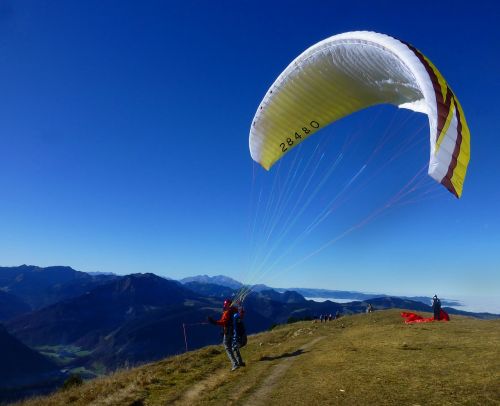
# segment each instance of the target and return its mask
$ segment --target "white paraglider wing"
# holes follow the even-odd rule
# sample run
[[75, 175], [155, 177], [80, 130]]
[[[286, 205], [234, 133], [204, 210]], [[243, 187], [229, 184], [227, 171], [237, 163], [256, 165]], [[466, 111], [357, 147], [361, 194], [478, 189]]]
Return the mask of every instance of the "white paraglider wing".
[[423, 113], [428, 115], [430, 130], [430, 152], [429, 175], [457, 196], [461, 195], [470, 155], [470, 135], [461, 106], [441, 74], [428, 59], [412, 46], [387, 35], [370, 32], [351, 32], [334, 36], [316, 44], [297, 57], [273, 83], [259, 106], [251, 126], [249, 143], [252, 158], [268, 169], [286, 153], [318, 130], [343, 117], [365, 108], [379, 104], [390, 104]]

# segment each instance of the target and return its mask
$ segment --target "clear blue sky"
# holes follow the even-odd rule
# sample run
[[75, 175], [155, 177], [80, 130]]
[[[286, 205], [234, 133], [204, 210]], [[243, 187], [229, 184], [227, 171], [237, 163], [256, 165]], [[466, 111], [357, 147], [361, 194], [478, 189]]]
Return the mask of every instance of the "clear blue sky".
[[[500, 148], [498, 95], [500, 91], [499, 6], [494, 2], [472, 2], [466, 7], [454, 1], [404, 2], [258, 1], [114, 1], [1, 1], [0, 5], [0, 264], [69, 265], [81, 271], [150, 272], [177, 278], [200, 273], [225, 274], [242, 280], [250, 245], [247, 226], [253, 217], [252, 171], [260, 169], [253, 166], [248, 150], [249, 127], [257, 106], [269, 86], [294, 57], [321, 39], [350, 30], [374, 30], [409, 41], [427, 55], [442, 72], [462, 103], [472, 133], [472, 158], [461, 201], [443, 194], [436, 199], [395, 209], [279, 277], [266, 276], [263, 281], [272, 285], [319, 287], [398, 293], [492, 296], [500, 294], [500, 198], [498, 168]], [[342, 231], [342, 224], [329, 236], [327, 226], [319, 229], [296, 256], [305, 255]], [[407, 156], [408, 165], [418, 167], [428, 157], [427, 144], [422, 155], [414, 151]], [[341, 218], [352, 219], [357, 207], [366, 203], [366, 199], [352, 199]], [[383, 192], [398, 188], [387, 172], [381, 179]], [[409, 113], [381, 111], [382, 117], [405, 118]], [[413, 126], [427, 122], [417, 113]], [[352, 122], [346, 121], [336, 129], [341, 131]], [[261, 180], [266, 174], [261, 170], [256, 177]], [[358, 164], [352, 161], [351, 176]]]

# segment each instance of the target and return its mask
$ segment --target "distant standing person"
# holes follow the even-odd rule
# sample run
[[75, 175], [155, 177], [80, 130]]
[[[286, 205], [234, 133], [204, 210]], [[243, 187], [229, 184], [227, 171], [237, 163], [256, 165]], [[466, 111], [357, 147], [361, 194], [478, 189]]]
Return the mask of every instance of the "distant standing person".
[[432, 300], [432, 306], [434, 314], [434, 320], [440, 320], [441, 306], [441, 301], [435, 294]]
[[232, 367], [231, 371], [237, 370], [240, 366], [244, 366], [245, 364], [242, 359], [239, 349], [239, 345], [233, 335], [234, 326], [233, 325], [234, 316], [238, 311], [237, 307], [232, 306], [232, 302], [230, 299], [226, 299], [223, 304], [223, 312], [220, 320], [216, 320], [209, 316], [208, 321], [212, 324], [221, 326], [223, 329], [223, 344], [229, 359], [231, 361]]

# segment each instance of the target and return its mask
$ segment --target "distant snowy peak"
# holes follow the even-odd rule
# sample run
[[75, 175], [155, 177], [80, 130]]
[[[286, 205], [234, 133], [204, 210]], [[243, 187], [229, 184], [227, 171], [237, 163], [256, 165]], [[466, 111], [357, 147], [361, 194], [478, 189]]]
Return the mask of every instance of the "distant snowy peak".
[[194, 282], [202, 283], [207, 284], [214, 284], [231, 288], [232, 289], [238, 289], [243, 286], [241, 283], [229, 277], [222, 275], [213, 276], [203, 275], [196, 275], [198, 276], [189, 277], [181, 279], [180, 282], [183, 284]]
[[118, 276], [118, 275], [112, 272], [102, 272], [97, 271], [93, 272], [85, 272], [89, 275], [94, 276]]

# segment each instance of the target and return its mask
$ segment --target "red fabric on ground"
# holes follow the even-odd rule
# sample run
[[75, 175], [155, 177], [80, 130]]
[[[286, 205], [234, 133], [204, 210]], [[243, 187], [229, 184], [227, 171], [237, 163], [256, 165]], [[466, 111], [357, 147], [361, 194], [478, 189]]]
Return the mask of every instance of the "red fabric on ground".
[[440, 321], [449, 321], [450, 319], [449, 315], [443, 310], [441, 308], [440, 313]]
[[[415, 313], [407, 312], [402, 312], [401, 315], [405, 320], [405, 323], [415, 323], [430, 322], [437, 321], [433, 317], [425, 318]], [[445, 311], [441, 309], [440, 314], [440, 320], [438, 321], [448, 321], [450, 320], [449, 316]]]

